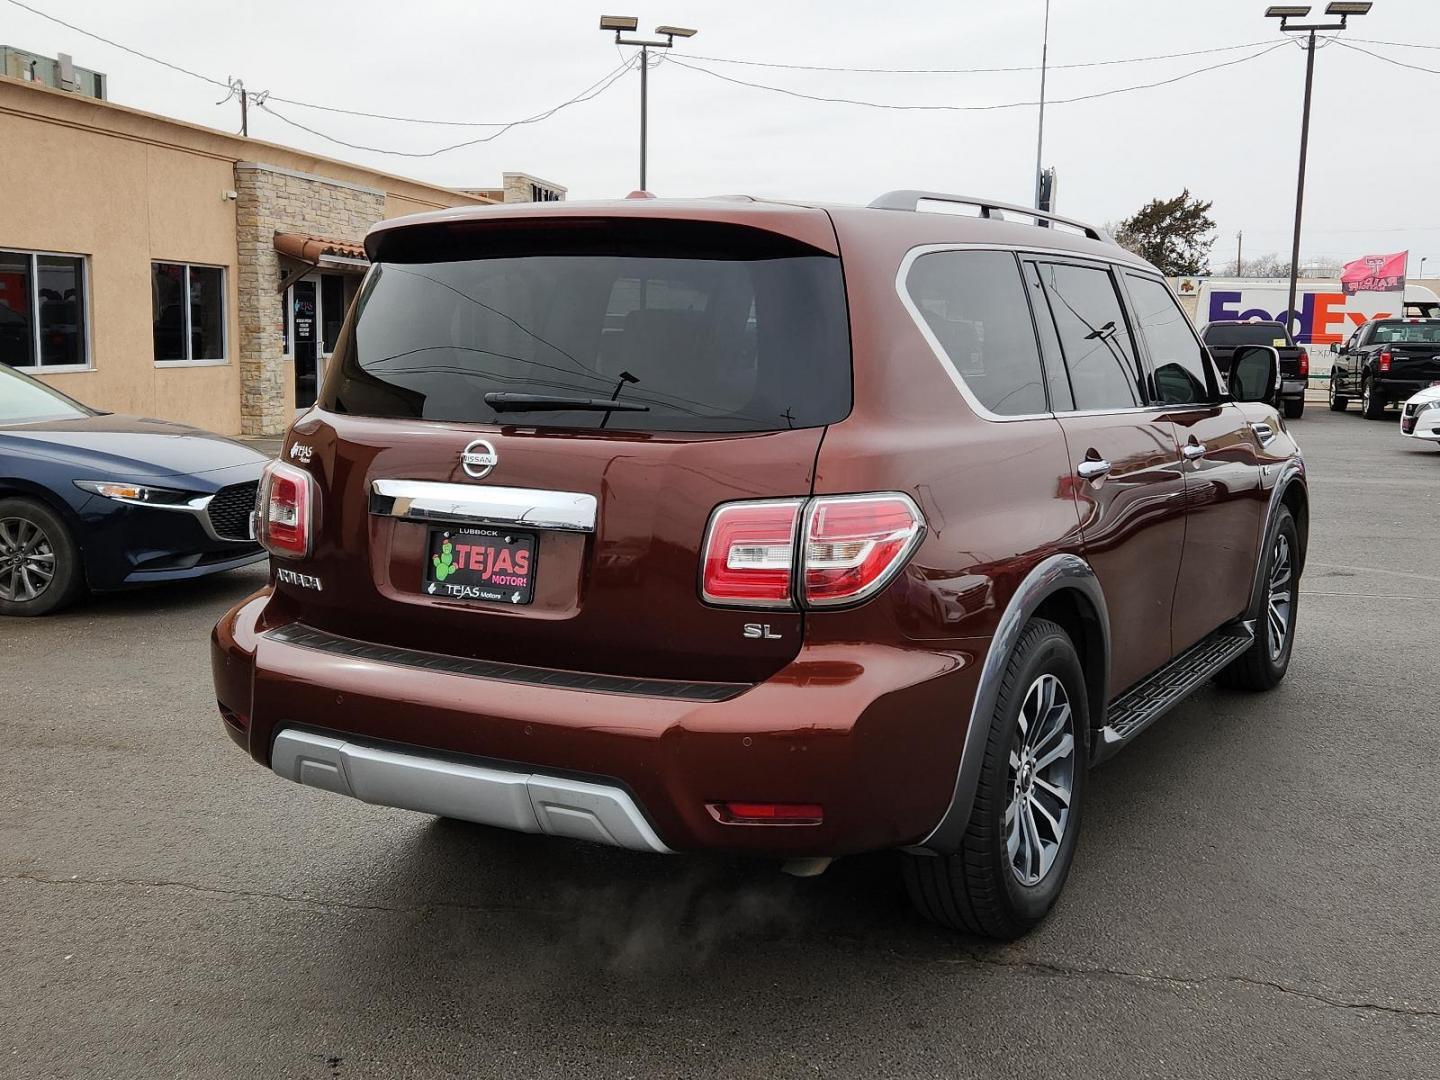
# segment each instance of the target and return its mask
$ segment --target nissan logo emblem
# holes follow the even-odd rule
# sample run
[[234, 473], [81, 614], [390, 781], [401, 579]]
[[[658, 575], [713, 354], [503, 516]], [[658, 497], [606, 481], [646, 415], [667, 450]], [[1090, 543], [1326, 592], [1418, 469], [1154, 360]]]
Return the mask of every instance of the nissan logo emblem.
[[468, 444], [460, 454], [462, 468], [470, 477], [478, 479], [483, 478], [491, 472], [498, 462], [498, 456], [492, 444], [484, 439], [477, 439]]

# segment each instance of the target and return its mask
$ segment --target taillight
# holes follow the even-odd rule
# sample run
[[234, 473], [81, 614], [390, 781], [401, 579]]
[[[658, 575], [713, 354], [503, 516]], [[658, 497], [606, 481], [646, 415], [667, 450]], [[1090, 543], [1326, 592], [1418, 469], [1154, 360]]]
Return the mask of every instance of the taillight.
[[1378, 357], [1378, 370], [1381, 372], [1388, 372], [1391, 370], [1392, 358], [1392, 354], [1388, 349], [1380, 353]]
[[1308, 376], [1309, 372], [1310, 364], [1308, 353], [1302, 351], [1299, 361], [1298, 371], [1299, 375], [1303, 377]]
[[263, 471], [257, 495], [256, 514], [256, 540], [273, 555], [288, 558], [303, 558], [310, 553], [313, 498], [312, 480], [309, 474], [297, 468], [278, 461], [271, 461]]
[[796, 530], [803, 500], [791, 499], [722, 504], [712, 515], [703, 549], [702, 596], [708, 602], [726, 606], [781, 608], [792, 606], [792, 579]]
[[[888, 584], [916, 548], [923, 534], [923, 520], [912, 499], [900, 493], [824, 497], [809, 500], [787, 499], [723, 504], [712, 515], [703, 549], [701, 590], [704, 601], [722, 606], [794, 608], [796, 597], [806, 607], [833, 607], [862, 602]], [[804, 522], [804, 537], [797, 546], [796, 536], [800, 521]]]
[[832, 606], [860, 601], [882, 588], [908, 557], [920, 537], [923, 528], [919, 512], [909, 497], [898, 494], [816, 498], [808, 513], [804, 553], [803, 600], [806, 606]]

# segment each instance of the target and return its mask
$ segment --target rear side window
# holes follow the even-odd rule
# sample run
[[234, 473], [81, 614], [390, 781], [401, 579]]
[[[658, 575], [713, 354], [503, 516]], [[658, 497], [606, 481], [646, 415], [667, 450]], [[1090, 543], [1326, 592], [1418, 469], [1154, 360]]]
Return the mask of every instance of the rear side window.
[[1039, 263], [1037, 267], [1060, 342], [1077, 410], [1099, 410], [1134, 407], [1139, 403], [1134, 348], [1111, 273], [1101, 268], [1067, 264]]
[[1202, 346], [1195, 336], [1183, 312], [1165, 284], [1155, 279], [1127, 274], [1129, 288], [1142, 335], [1149, 351], [1156, 388], [1160, 401], [1166, 404], [1183, 404], [1207, 402], [1211, 397]]
[[1017, 262], [1010, 253], [979, 251], [936, 251], [916, 258], [905, 281], [908, 294], [950, 363], [979, 403], [992, 414], [1011, 416], [1043, 413], [1048, 410], [1044, 375], [1033, 326]]
[[[494, 226], [473, 229], [464, 245], [474, 256], [413, 260], [415, 241], [400, 251], [406, 261], [382, 261], [371, 269], [337, 353], [321, 404], [335, 411], [375, 416], [552, 427], [691, 432], [743, 432], [826, 425], [843, 418], [850, 409], [852, 386], [847, 312], [839, 260], [777, 237], [754, 243], [750, 229], [712, 225], [695, 245], [683, 224], [647, 222], [633, 229], [614, 222], [590, 228], [550, 226], [530, 234], [505, 233], [484, 244]], [[497, 410], [485, 398], [497, 393], [614, 400], [645, 406], [645, 411]], [[456, 243], [430, 244], [450, 257]]]

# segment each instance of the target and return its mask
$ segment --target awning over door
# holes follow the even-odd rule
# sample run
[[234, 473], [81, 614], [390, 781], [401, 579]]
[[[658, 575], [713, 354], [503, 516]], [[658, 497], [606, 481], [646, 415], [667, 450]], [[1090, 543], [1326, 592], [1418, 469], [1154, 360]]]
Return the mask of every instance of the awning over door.
[[284, 273], [276, 291], [282, 291], [306, 272], [319, 267], [354, 273], [361, 273], [370, 265], [362, 243], [306, 234], [276, 231], [274, 235], [274, 246], [277, 253], [304, 265]]

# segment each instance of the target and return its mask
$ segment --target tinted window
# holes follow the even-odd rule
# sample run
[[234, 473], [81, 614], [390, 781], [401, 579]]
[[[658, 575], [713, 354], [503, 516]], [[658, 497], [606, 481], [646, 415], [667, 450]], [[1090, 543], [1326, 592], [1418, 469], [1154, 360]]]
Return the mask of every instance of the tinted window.
[[189, 287], [191, 360], [216, 360], [225, 358], [223, 272], [220, 268], [193, 266], [189, 268]]
[[1133, 300], [1141, 334], [1149, 351], [1156, 388], [1161, 401], [1167, 404], [1181, 404], [1207, 401], [1211, 398], [1202, 347], [1197, 340], [1183, 312], [1164, 283], [1151, 278], [1127, 275], [1130, 293]]
[[1250, 323], [1217, 323], [1208, 325], [1203, 333], [1206, 343], [1223, 347], [1249, 344], [1279, 347], [1293, 346], [1293, 340], [1279, 322], [1254, 322]]
[[225, 281], [223, 268], [157, 262], [152, 264], [152, 326], [154, 357], [157, 362], [178, 361], [215, 361], [225, 359]]
[[906, 282], [909, 295], [952, 364], [976, 398], [990, 412], [1002, 415], [1023, 415], [1047, 412], [1044, 373], [1017, 262], [1009, 252], [944, 251], [923, 255], [914, 261]]
[[1037, 265], [1060, 342], [1077, 410], [1093, 410], [1134, 407], [1138, 404], [1136, 367], [1129, 331], [1110, 273], [1103, 269], [1073, 265], [1041, 263]]
[[1440, 343], [1440, 322], [1430, 323], [1408, 323], [1397, 321], [1375, 323], [1373, 341], [1377, 344], [1408, 343], [1429, 344]]
[[[814, 253], [766, 257], [730, 256], [728, 244], [702, 258], [636, 253], [632, 241], [622, 253], [525, 254], [431, 262], [382, 262], [373, 267], [356, 302], [352, 327], [342, 335], [322, 399], [324, 407], [341, 412], [455, 421], [624, 430], [757, 431], [829, 424], [849, 413], [851, 390], [848, 320], [839, 260]], [[484, 397], [497, 392], [624, 400], [646, 406], [648, 411], [496, 411]], [[608, 228], [598, 239], [613, 243]]]

